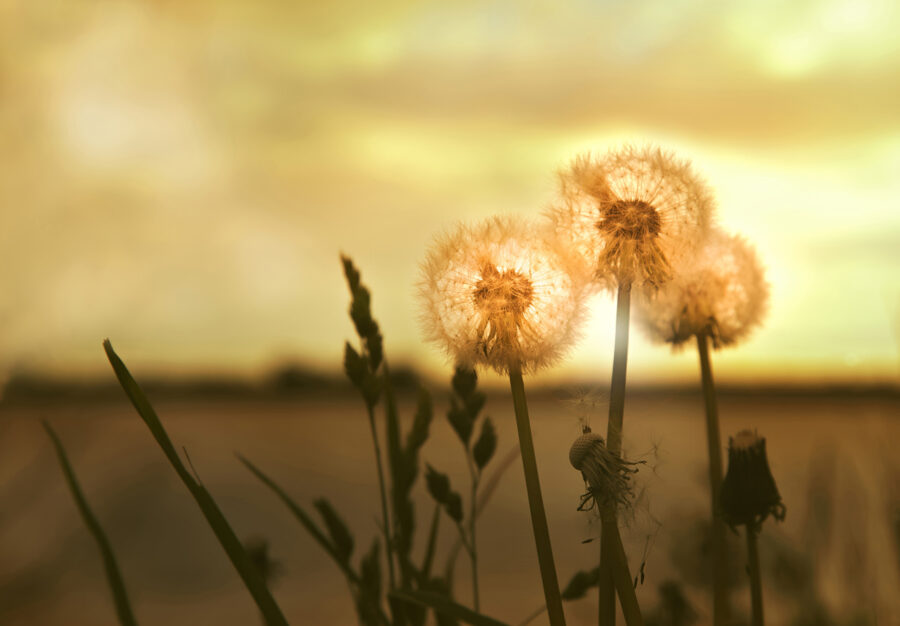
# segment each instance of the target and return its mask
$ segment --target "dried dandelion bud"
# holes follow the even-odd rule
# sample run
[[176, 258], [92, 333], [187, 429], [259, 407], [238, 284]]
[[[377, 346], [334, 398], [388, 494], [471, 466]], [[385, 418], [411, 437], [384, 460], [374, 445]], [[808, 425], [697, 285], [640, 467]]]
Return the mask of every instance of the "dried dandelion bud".
[[583, 316], [583, 287], [572, 273], [567, 261], [553, 246], [546, 235], [523, 220], [495, 217], [473, 226], [460, 225], [451, 233], [437, 239], [430, 249], [422, 266], [422, 278], [419, 284], [419, 296], [423, 304], [422, 321], [427, 337], [444, 348], [457, 364], [466, 366], [487, 365], [504, 375], [513, 367], [520, 367], [525, 371], [533, 371], [560, 358], [576, 337], [576, 329]]
[[589, 490], [582, 496], [578, 510], [589, 510], [597, 504], [601, 510], [608, 506], [618, 507], [628, 505], [633, 495], [631, 476], [638, 471], [636, 467], [640, 462], [625, 461], [620, 456], [609, 451], [602, 436], [585, 427], [583, 433], [573, 443], [570, 449], [569, 458], [571, 465], [581, 472]]
[[716, 347], [732, 345], [742, 339], [761, 322], [768, 305], [768, 288], [763, 269], [752, 246], [739, 236], [731, 235], [716, 229], [711, 232], [705, 244], [692, 259], [686, 261], [678, 275], [654, 293], [640, 294], [636, 301], [636, 317], [651, 339], [669, 343], [676, 348], [699, 333], [707, 333]]
[[558, 236], [583, 260], [585, 269], [593, 280], [606, 287], [629, 284], [657, 287], [671, 278], [673, 266], [705, 237], [713, 208], [712, 195], [687, 162], [657, 147], [626, 146], [598, 157], [587, 154], [577, 157], [569, 168], [560, 175], [560, 200], [549, 213]]
[[720, 494], [720, 506], [724, 520], [732, 527], [746, 524], [757, 529], [770, 514], [778, 521], [784, 520], [786, 511], [768, 464], [766, 452], [765, 439], [759, 437], [754, 431], [744, 430], [729, 439], [729, 455], [727, 472], [722, 484]]

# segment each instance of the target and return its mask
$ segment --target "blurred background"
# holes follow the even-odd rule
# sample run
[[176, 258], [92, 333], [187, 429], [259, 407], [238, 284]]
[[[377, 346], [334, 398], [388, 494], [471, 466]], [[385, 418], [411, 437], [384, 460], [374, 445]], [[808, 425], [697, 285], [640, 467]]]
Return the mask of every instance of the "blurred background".
[[[900, 610], [878, 586], [896, 581], [900, 496], [886, 441], [897, 434], [900, 340], [900, 5], [886, 0], [806, 0], [790, 3], [612, 2], [333, 2], [0, 0], [0, 375], [9, 382], [0, 409], [0, 623], [110, 623], [113, 618], [99, 562], [66, 491], [38, 419], [56, 422], [102, 520], [106, 518], [145, 623], [248, 623], [257, 618], [231, 569], [137, 419], [119, 395], [97, 391], [113, 382], [100, 342], [108, 336], [139, 380], [154, 380], [173, 430], [237, 526], [272, 538], [287, 572], [276, 592], [298, 622], [353, 623], [352, 609], [338, 573], [230, 455], [238, 446], [287, 482], [299, 499], [330, 493], [363, 538], [373, 532], [372, 463], [362, 404], [339, 384], [343, 342], [354, 337], [338, 253], [353, 256], [371, 290], [391, 362], [445, 394], [450, 366], [419, 334], [415, 296], [418, 266], [432, 237], [457, 222], [501, 213], [537, 217], [553, 199], [557, 171], [583, 150], [603, 151], [624, 141], [653, 141], [687, 156], [717, 192], [720, 224], [755, 243], [772, 287], [766, 324], [740, 347], [714, 354], [715, 374], [723, 389], [723, 436], [749, 425], [769, 437], [773, 468], [790, 511], [779, 536], [802, 555], [825, 554], [802, 576], [834, 620], [857, 618], [840, 575], [855, 567], [873, 579], [861, 619], [900, 620]], [[668, 553], [677, 519], [703, 519], [705, 459], [696, 356], [651, 345], [633, 331], [628, 382], [646, 393], [635, 400], [631, 449], [636, 455], [659, 446], [673, 455], [658, 471], [658, 497], [657, 570], [688, 581]], [[522, 597], [540, 593], [531, 576], [512, 589], [508, 572], [533, 571], [520, 471], [514, 465], [486, 536], [523, 528], [521, 562], [514, 548], [483, 558], [488, 612], [513, 621]], [[565, 362], [532, 382], [577, 398], [600, 397], [586, 418], [605, 424], [603, 397], [612, 360], [614, 305], [598, 295], [585, 339]], [[534, 429], [546, 429], [546, 480], [567, 483], [554, 498], [560, 541], [591, 533], [574, 510], [581, 487], [564, 456], [580, 419], [550, 392], [538, 400]], [[428, 446], [452, 476], [465, 480], [462, 462], [443, 423]], [[823, 534], [826, 548], [791, 545], [791, 537], [809, 537], [805, 519], [849, 524]], [[802, 514], [822, 481], [835, 489], [832, 513]], [[511, 420], [501, 380], [487, 375], [498, 423]], [[591, 564], [592, 554], [563, 563], [560, 576]], [[500, 426], [501, 448], [516, 441], [509, 423]], [[785, 605], [783, 623], [812, 610]], [[632, 549], [641, 557], [647, 533], [634, 532]], [[642, 591], [652, 606], [660, 575]], [[703, 585], [685, 590], [702, 607]]]
[[[772, 284], [772, 309], [766, 326], [738, 351], [723, 353], [716, 367], [722, 380], [896, 382], [898, 375], [897, 321], [900, 308], [900, 79], [900, 41], [894, 36], [900, 8], [886, 0], [820, 0], [790, 3], [584, 2], [560, 10], [554, 3], [282, 2], [7, 2], [0, 3], [3, 159], [0, 171], [0, 355], [7, 366], [71, 374], [104, 371], [100, 341], [109, 335], [135, 366], [188, 373], [213, 369], [252, 376], [283, 357], [334, 371], [349, 332], [338, 252], [354, 257], [371, 286], [392, 357], [441, 373], [443, 360], [419, 339], [414, 294], [418, 265], [432, 236], [458, 221], [503, 213], [536, 217], [554, 196], [556, 171], [582, 150], [604, 150], [625, 140], [658, 142], [691, 159], [717, 192], [721, 224], [756, 243]], [[588, 338], [571, 359], [547, 376], [575, 376], [607, 366], [612, 342], [612, 306], [601, 299]], [[694, 359], [672, 357], [634, 338], [633, 381], [685, 380], [693, 376]]]

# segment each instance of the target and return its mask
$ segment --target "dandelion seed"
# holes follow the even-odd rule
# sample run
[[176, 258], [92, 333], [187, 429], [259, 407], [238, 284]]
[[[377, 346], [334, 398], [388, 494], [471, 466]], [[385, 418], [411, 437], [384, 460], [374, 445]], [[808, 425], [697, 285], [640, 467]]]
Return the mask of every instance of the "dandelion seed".
[[672, 344], [674, 348], [680, 347], [695, 335], [708, 334], [716, 348], [732, 345], [743, 339], [762, 321], [768, 305], [768, 288], [763, 269], [752, 246], [740, 236], [727, 234], [717, 229], [712, 231], [706, 243], [678, 276], [654, 293], [640, 295], [637, 301], [637, 318], [651, 339]]
[[676, 263], [704, 237], [709, 225], [713, 204], [712, 197], [706, 186], [692, 170], [689, 162], [657, 147], [627, 146], [599, 157], [583, 154], [575, 159], [569, 169], [560, 174], [560, 200], [549, 213], [557, 234], [583, 262], [583, 268], [591, 280], [609, 288], [624, 285], [657, 287], [671, 278]]
[[458, 365], [486, 365], [505, 375], [516, 363], [527, 373], [557, 361], [576, 338], [578, 325], [583, 317], [583, 288], [572, 274], [566, 260], [545, 236], [528, 223], [518, 219], [495, 217], [473, 226], [460, 225], [453, 232], [437, 239], [423, 263], [419, 294], [423, 306], [422, 321], [427, 337], [442, 347]]

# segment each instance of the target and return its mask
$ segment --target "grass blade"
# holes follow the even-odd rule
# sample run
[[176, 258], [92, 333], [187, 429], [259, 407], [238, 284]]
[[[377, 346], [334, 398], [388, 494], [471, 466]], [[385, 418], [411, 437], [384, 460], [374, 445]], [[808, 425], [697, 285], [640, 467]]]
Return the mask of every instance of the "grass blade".
[[360, 583], [359, 575], [348, 566], [347, 561], [341, 555], [332, 543], [313, 520], [280, 486], [242, 455], [238, 454], [238, 458], [257, 478], [277, 495], [286, 505], [306, 530], [325, 551], [329, 554], [351, 583], [356, 584]]
[[136, 622], [127, 595], [123, 579], [114, 556], [111, 545], [99, 522], [91, 510], [81, 490], [62, 443], [50, 425], [44, 420], [43, 425], [54, 445], [63, 472], [78, 509], [85, 523], [98, 545], [102, 556], [109, 585], [112, 592], [119, 621], [124, 626], [135, 626]]
[[475, 626], [509, 626], [503, 622], [478, 613], [464, 606], [455, 603], [442, 594], [422, 591], [399, 590], [389, 593], [390, 596], [404, 601], [428, 607], [436, 612]]
[[146, 397], [122, 361], [115, 352], [107, 338], [103, 344], [106, 354], [120, 383], [139, 415], [148, 427], [173, 467], [193, 496], [213, 531], [260, 610], [264, 619], [269, 626], [287, 625], [287, 621], [281, 611], [246, 551], [208, 491], [192, 477], [181, 461], [162, 424]]
[[[331, 557], [345, 575], [351, 586], [360, 589], [364, 584], [359, 574], [353, 570], [349, 563], [343, 559], [340, 553], [312, 519], [280, 486], [243, 456], [238, 454], [238, 458], [259, 480], [273, 491], [285, 504], [307, 531]], [[380, 607], [378, 616], [381, 623], [390, 623]]]

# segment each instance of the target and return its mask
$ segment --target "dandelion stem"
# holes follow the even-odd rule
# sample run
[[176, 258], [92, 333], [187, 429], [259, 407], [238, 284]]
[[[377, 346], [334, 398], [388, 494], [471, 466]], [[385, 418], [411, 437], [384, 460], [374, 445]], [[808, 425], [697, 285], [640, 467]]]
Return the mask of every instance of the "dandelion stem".
[[612, 545], [614, 550], [612, 562], [612, 575], [616, 588], [623, 615], [627, 626], [643, 626], [643, 620], [637, 600], [634, 584], [628, 567], [627, 558], [617, 525], [613, 522], [610, 526], [613, 537]]
[[[617, 299], [616, 330], [613, 369], [611, 383], [607, 436], [607, 449], [617, 455], [621, 454], [629, 331], [631, 283], [624, 282], [618, 286]], [[615, 597], [615, 587], [612, 564], [617, 555], [618, 550], [616, 545], [619, 534], [616, 525], [615, 509], [604, 512], [601, 533], [601, 547], [598, 592], [598, 623], [602, 626], [614, 626], [616, 620]]]
[[760, 566], [759, 562], [757, 538], [757, 530], [750, 524], [746, 524], [746, 537], [748, 557], [748, 570], [751, 586], [752, 626], [764, 626], [764, 620]]
[[383, 520], [383, 532], [386, 544], [386, 555], [388, 564], [390, 587], [391, 591], [396, 588], [393, 559], [393, 550], [390, 536], [391, 532], [391, 527], [389, 523], [388, 511], [384, 477], [382, 466], [381, 453], [375, 422], [374, 407], [368, 407], [368, 414], [370, 427], [375, 453]]
[[713, 560], [713, 613], [715, 625], [727, 624], [729, 620], [728, 602], [726, 582], [727, 572], [726, 530], [719, 506], [719, 494], [723, 477], [722, 448], [715, 390], [709, 355], [708, 336], [706, 332], [696, 334], [701, 370], [704, 399], [705, 403], [710, 482]]
[[524, 387], [520, 365], [516, 362], [510, 369], [509, 376], [514, 405], [519, 440], [532, 523], [546, 603], [551, 626], [565, 626], [565, 620], [557, 576], [553, 558], [548, 526], [541, 491]]
[[625, 388], [629, 335], [631, 285], [627, 283], [619, 286], [617, 297], [616, 332], [613, 369], [610, 394], [609, 417], [607, 436], [607, 449], [616, 454], [621, 454], [625, 393]]

